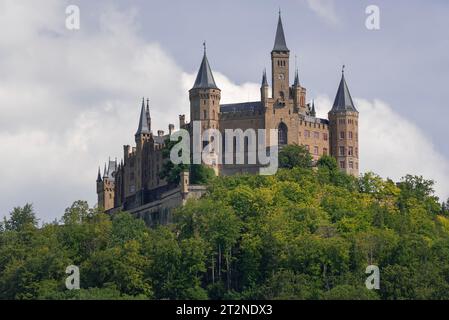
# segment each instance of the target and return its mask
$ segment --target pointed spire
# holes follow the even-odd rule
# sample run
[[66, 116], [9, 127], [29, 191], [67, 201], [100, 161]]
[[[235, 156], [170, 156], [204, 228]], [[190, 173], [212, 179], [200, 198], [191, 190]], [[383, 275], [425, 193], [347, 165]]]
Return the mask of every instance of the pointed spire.
[[262, 87], [268, 86], [268, 83], [266, 73], [266, 69], [264, 69], [263, 74], [262, 83]]
[[145, 134], [149, 134], [150, 132], [148, 125], [148, 121], [145, 106], [145, 100], [143, 97], [141, 111], [139, 122], [138, 129], [135, 135]]
[[295, 87], [299, 87], [300, 86], [299, 79], [299, 73], [298, 69], [296, 69], [295, 74], [294, 85]]
[[206, 44], [205, 42], [203, 43], [204, 49], [204, 53], [200, 68], [197, 75], [196, 80], [192, 89], [218, 89], [218, 87], [216, 86], [214, 78], [207, 58], [206, 51]]
[[148, 129], [151, 133], [151, 118], [149, 104], [149, 100], [147, 97], [146, 103], [147, 101], [146, 108], [146, 114], [148, 126]]
[[314, 99], [312, 102], [311, 116], [316, 117], [316, 112], [314, 103]]
[[101, 182], [102, 181], [100, 167], [99, 165], [98, 169], [97, 182]]
[[279, 9], [279, 15], [277, 28], [274, 46], [273, 51], [289, 52], [289, 50], [286, 44], [286, 43], [282, 22], [281, 16], [281, 12]]
[[347, 111], [354, 112], [358, 112], [354, 105], [353, 101], [348, 88], [347, 84], [345, 80], [344, 71], [345, 67], [343, 64], [342, 71], [342, 75], [341, 79], [335, 100], [331, 112], [343, 112]]

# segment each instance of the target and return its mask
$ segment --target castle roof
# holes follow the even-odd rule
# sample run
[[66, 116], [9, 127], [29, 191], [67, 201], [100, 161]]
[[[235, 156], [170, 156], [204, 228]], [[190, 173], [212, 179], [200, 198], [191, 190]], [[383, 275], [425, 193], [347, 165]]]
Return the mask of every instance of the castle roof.
[[220, 112], [223, 113], [229, 113], [244, 112], [251, 111], [249, 112], [259, 111], [263, 110], [263, 107], [262, 102], [258, 101], [259, 102], [248, 102], [242, 103], [228, 104], [220, 105]]
[[218, 89], [217, 85], [216, 84], [209, 64], [206, 53], [206, 48], [205, 46], [203, 58], [193, 87], [192, 89]]
[[268, 86], [267, 76], [266, 74], [266, 70], [263, 71], [262, 86]]
[[150, 132], [148, 125], [147, 113], [145, 107], [144, 99], [143, 98], [142, 104], [140, 117], [137, 131], [135, 135], [145, 134], [149, 134]]
[[98, 169], [97, 182], [101, 182], [102, 180], [100, 168], [100, 165]]
[[353, 112], [358, 112], [354, 105], [353, 101], [348, 88], [344, 75], [344, 71], [343, 70], [342, 75], [342, 76], [337, 93], [331, 112], [344, 112], [348, 111]]
[[289, 52], [289, 50], [286, 44], [286, 43], [280, 12], [279, 11], [279, 16], [276, 34], [274, 46], [273, 51]]
[[300, 85], [299, 78], [299, 72], [297, 68], [295, 71], [295, 73], [294, 86], [297, 87], [301, 86]]

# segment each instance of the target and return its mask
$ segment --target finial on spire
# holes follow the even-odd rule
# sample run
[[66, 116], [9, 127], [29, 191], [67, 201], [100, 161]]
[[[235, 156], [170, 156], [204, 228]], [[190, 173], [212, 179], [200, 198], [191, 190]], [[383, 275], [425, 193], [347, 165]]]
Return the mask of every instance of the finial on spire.
[[149, 98], [147, 98], [146, 102], [147, 102], [146, 106], [148, 110], [149, 106]]
[[278, 13], [279, 11], [279, 16], [281, 16], [281, 7], [279, 5], [279, 10]]
[[342, 69], [342, 74], [344, 74], [345, 70], [345, 64], [343, 64]]
[[203, 43], [204, 55], [206, 55], [206, 41], [203, 41]]

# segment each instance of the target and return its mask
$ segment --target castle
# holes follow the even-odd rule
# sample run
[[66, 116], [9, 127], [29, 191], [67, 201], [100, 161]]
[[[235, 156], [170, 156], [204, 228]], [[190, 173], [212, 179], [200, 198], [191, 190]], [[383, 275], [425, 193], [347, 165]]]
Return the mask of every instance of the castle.
[[[314, 103], [306, 103], [306, 89], [300, 84], [298, 69], [295, 70], [293, 85], [290, 85], [290, 52], [286, 43], [281, 16], [279, 15], [274, 45], [271, 54], [271, 95], [266, 71], [263, 72], [260, 93], [260, 101], [229, 104], [220, 104], [221, 92], [214, 79], [205, 50], [195, 82], [189, 93], [190, 103], [190, 123], [186, 122], [185, 115], [179, 115], [179, 127], [191, 131], [193, 121], [199, 122], [202, 131], [209, 129], [217, 129], [222, 132], [227, 129], [278, 129], [277, 144], [281, 147], [288, 144], [304, 145], [310, 153], [315, 161], [324, 155], [331, 155], [336, 158], [340, 169], [348, 174], [359, 176], [358, 112], [353, 103], [344, 75], [344, 68], [333, 106], [328, 115], [328, 119], [317, 118]], [[201, 196], [206, 190], [203, 186], [189, 185], [189, 173], [181, 173], [180, 185], [172, 185], [159, 177], [164, 160], [162, 153], [166, 141], [174, 131], [174, 125], [170, 124], [168, 135], [159, 129], [155, 135], [152, 130], [149, 102], [143, 100], [135, 139], [136, 147], [124, 146], [123, 161], [109, 161], [102, 175], [99, 169], [97, 180], [98, 206], [110, 212], [123, 209], [140, 216], [150, 225], [169, 222], [172, 208], [182, 205], [188, 198]], [[226, 165], [218, 164], [213, 167], [218, 175], [229, 175], [246, 172], [253, 173], [257, 166], [245, 164]]]

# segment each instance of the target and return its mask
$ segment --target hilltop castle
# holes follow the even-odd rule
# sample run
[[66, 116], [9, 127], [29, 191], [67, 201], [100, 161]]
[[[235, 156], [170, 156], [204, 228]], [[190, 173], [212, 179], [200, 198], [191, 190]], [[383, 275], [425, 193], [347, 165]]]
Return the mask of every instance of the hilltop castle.
[[[277, 145], [297, 144], [306, 146], [315, 161], [323, 155], [331, 155], [336, 158], [340, 169], [348, 174], [359, 176], [358, 112], [354, 105], [346, 83], [343, 70], [341, 79], [333, 106], [328, 115], [328, 119], [317, 118], [314, 102], [306, 104], [306, 89], [300, 83], [298, 70], [295, 70], [293, 85], [290, 85], [290, 52], [286, 43], [281, 17], [279, 16], [274, 46], [271, 52], [271, 94], [266, 72], [262, 76], [260, 101], [229, 104], [220, 104], [221, 92], [214, 79], [205, 50], [195, 83], [189, 92], [190, 104], [190, 123], [186, 122], [185, 115], [179, 115], [179, 127], [192, 131], [192, 121], [198, 121], [201, 125], [201, 130], [217, 129], [223, 132], [227, 129], [278, 129]], [[165, 142], [174, 131], [174, 125], [170, 124], [168, 135], [159, 129], [155, 135], [152, 130], [149, 103], [142, 100], [141, 111], [137, 131], [135, 135], [136, 147], [124, 146], [124, 156], [120, 163], [110, 160], [102, 175], [99, 169], [97, 180], [98, 206], [110, 211], [123, 209], [142, 217], [148, 224], [167, 223], [170, 219], [171, 209], [180, 205], [188, 198], [202, 196], [205, 187], [189, 185], [189, 173], [182, 173], [180, 185], [171, 185], [159, 177], [164, 160], [162, 154]], [[247, 172], [255, 172], [255, 165], [224, 165], [218, 164], [213, 167], [217, 174], [226, 175]]]

